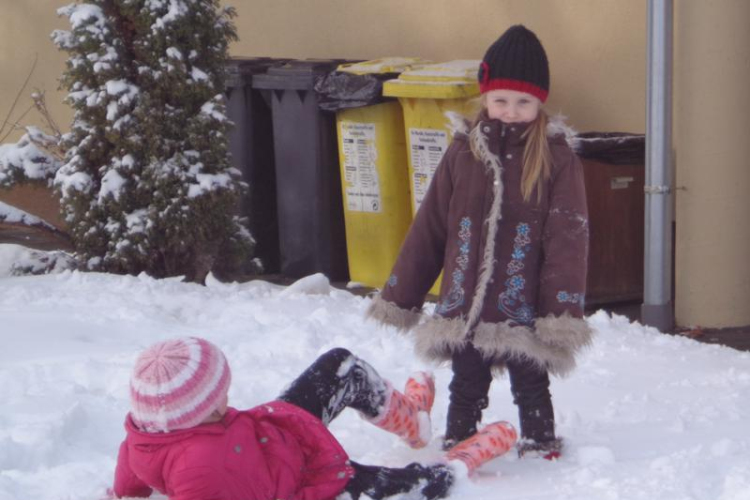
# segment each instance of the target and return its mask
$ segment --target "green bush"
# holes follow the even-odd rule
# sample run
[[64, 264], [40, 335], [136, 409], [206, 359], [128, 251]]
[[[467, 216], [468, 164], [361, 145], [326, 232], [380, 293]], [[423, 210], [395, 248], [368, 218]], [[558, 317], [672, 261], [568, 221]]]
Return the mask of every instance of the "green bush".
[[76, 250], [90, 270], [136, 274], [144, 272], [156, 277], [185, 275], [191, 281], [201, 282], [217, 263], [224, 268], [249, 262], [254, 240], [235, 214], [242, 187], [239, 171], [230, 166], [228, 154], [228, 121], [222, 94], [224, 69], [229, 41], [236, 39], [232, 9], [221, 9], [218, 0], [92, 0], [60, 8], [59, 13], [69, 18], [72, 30], [53, 32], [53, 42], [70, 56], [61, 82], [76, 113], [70, 132], [63, 137], [66, 158], [54, 181], [61, 195], [63, 210]]

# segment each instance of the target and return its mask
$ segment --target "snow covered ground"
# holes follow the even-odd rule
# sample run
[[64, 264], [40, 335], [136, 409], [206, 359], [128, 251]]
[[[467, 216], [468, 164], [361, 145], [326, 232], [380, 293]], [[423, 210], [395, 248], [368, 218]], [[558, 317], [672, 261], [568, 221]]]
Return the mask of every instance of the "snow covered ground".
[[[169, 280], [72, 272], [44, 276], [14, 277], [9, 275], [10, 261], [24, 257], [25, 249], [11, 245], [0, 246], [0, 500], [101, 499], [111, 481], [127, 403], [127, 383], [132, 363], [140, 350], [156, 340], [185, 335], [205, 336], [225, 350], [233, 370], [230, 404], [243, 409], [271, 399], [320, 353], [334, 346], [345, 346], [369, 361], [385, 376], [401, 386], [410, 372], [426, 366], [412, 356], [409, 339], [361, 319], [369, 299], [331, 288], [323, 276], [312, 276], [286, 288], [259, 281], [237, 284], [210, 283], [205, 287]], [[559, 431], [568, 444], [562, 459], [556, 462], [503, 457], [485, 466], [476, 481], [463, 480], [455, 487], [452, 498], [478, 500], [521, 499], [671, 500], [675, 499], [750, 500], [750, 354], [670, 336], [600, 311], [588, 319], [598, 335], [570, 378], [552, 381]], [[361, 462], [395, 465], [440, 459], [438, 438], [424, 450], [411, 450], [394, 437], [362, 421], [354, 412], [345, 412], [331, 427], [353, 458]], [[493, 386], [485, 420], [505, 419], [518, 423], [506, 379], [497, 379]], [[435, 435], [443, 431], [450, 369], [435, 368], [438, 391], [432, 422]]]

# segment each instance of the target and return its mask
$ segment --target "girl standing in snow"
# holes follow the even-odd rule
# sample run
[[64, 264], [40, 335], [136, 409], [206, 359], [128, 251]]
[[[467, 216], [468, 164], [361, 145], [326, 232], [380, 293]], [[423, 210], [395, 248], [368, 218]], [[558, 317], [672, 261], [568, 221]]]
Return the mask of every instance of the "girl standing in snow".
[[[519, 24], [508, 29], [486, 52], [479, 71], [482, 111], [465, 133], [457, 133], [435, 173], [431, 185], [406, 238], [389, 280], [368, 309], [368, 316], [404, 330], [414, 329], [417, 352], [428, 359], [452, 362], [453, 375], [444, 444], [447, 449], [475, 434], [488, 400], [493, 368], [508, 371], [514, 403], [518, 406], [522, 440], [517, 447], [520, 456], [533, 453], [550, 459], [559, 456], [562, 442], [556, 437], [548, 373], [563, 375], [574, 368], [576, 351], [591, 342], [591, 333], [583, 317], [588, 241], [588, 220], [581, 163], [566, 142], [566, 127], [552, 121], [541, 108], [550, 90], [547, 55], [535, 34]], [[423, 299], [443, 268], [444, 276], [434, 316], [420, 323]]]
[[368, 364], [340, 347], [321, 356], [276, 400], [242, 412], [226, 406], [231, 373], [223, 352], [205, 339], [187, 338], [161, 342], [144, 351], [137, 359], [130, 382], [131, 411], [125, 421], [126, 437], [120, 448], [112, 493], [118, 497], [149, 497], [154, 488], [172, 500], [330, 500], [345, 492], [350, 500], [356, 500], [363, 494], [375, 500], [408, 493], [410, 498], [434, 499], [446, 496], [454, 480], [457, 466], [471, 470], [510, 449], [517, 438], [514, 428], [505, 422], [496, 422], [452, 450], [441, 463], [427, 466], [413, 463], [404, 468], [365, 466], [350, 461], [343, 449], [326, 427], [346, 406], [356, 409], [369, 422], [402, 438], [412, 447], [423, 447], [431, 437], [429, 417], [434, 397], [434, 385], [431, 374], [423, 373], [409, 379], [403, 393], [395, 390]]

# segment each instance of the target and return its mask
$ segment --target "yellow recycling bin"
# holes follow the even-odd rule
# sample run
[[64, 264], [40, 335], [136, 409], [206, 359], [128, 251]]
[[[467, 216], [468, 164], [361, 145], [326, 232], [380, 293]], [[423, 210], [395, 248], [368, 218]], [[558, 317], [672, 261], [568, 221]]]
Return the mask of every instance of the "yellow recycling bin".
[[453, 121], [461, 116], [472, 117], [479, 109], [473, 99], [479, 95], [479, 87], [477, 81], [477, 73], [481, 60], [458, 60], [444, 63], [423, 66], [403, 73], [397, 79], [387, 81], [384, 85], [383, 92], [385, 96], [397, 97], [402, 105], [405, 123], [407, 147], [409, 152], [409, 175], [412, 194], [412, 209], [415, 214], [423, 199], [436, 168], [453, 137]]
[[[337, 111], [336, 116], [343, 196], [349, 270], [351, 281], [374, 287], [382, 287], [388, 278], [412, 219], [410, 200], [403, 114], [397, 100]], [[388, 58], [339, 66], [338, 71], [355, 75], [370, 75], [399, 73], [423, 61], [412, 58]]]
[[[475, 98], [480, 94], [477, 79], [477, 73], [481, 60], [457, 60], [438, 64], [426, 65], [403, 72], [397, 79], [386, 81], [383, 87], [384, 96], [398, 97], [403, 110], [408, 157], [408, 170], [412, 212], [416, 213], [425, 195], [437, 167], [452, 139], [456, 120], [473, 117], [478, 110], [478, 104]], [[441, 281], [440, 277], [429, 292], [438, 296]]]

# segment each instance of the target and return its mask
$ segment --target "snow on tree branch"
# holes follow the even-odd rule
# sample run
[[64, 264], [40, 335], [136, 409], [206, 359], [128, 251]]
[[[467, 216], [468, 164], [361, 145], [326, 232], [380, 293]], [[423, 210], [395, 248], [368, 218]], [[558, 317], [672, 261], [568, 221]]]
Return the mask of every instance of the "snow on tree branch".
[[[61, 191], [63, 211], [77, 249], [96, 270], [137, 274], [144, 271], [159, 277], [183, 274], [200, 282], [215, 262], [250, 262], [253, 240], [235, 214], [243, 187], [239, 172], [231, 166], [228, 153], [229, 126], [223, 92], [229, 41], [236, 39], [232, 9], [221, 9], [219, 0], [88, 0], [60, 9], [59, 13], [70, 20], [71, 31], [55, 31], [53, 41], [70, 56], [62, 81], [68, 92], [67, 101], [76, 111], [70, 133], [64, 137], [65, 163], [57, 171], [54, 183]], [[220, 257], [223, 248], [234, 257]]]
[[39, 148], [37, 144], [53, 144], [57, 142], [56, 138], [44, 133], [36, 127], [26, 127], [27, 132], [17, 143], [5, 144], [0, 145], [0, 187], [8, 187], [16, 182], [33, 181], [41, 181], [49, 184], [62, 164], [57, 158]]

